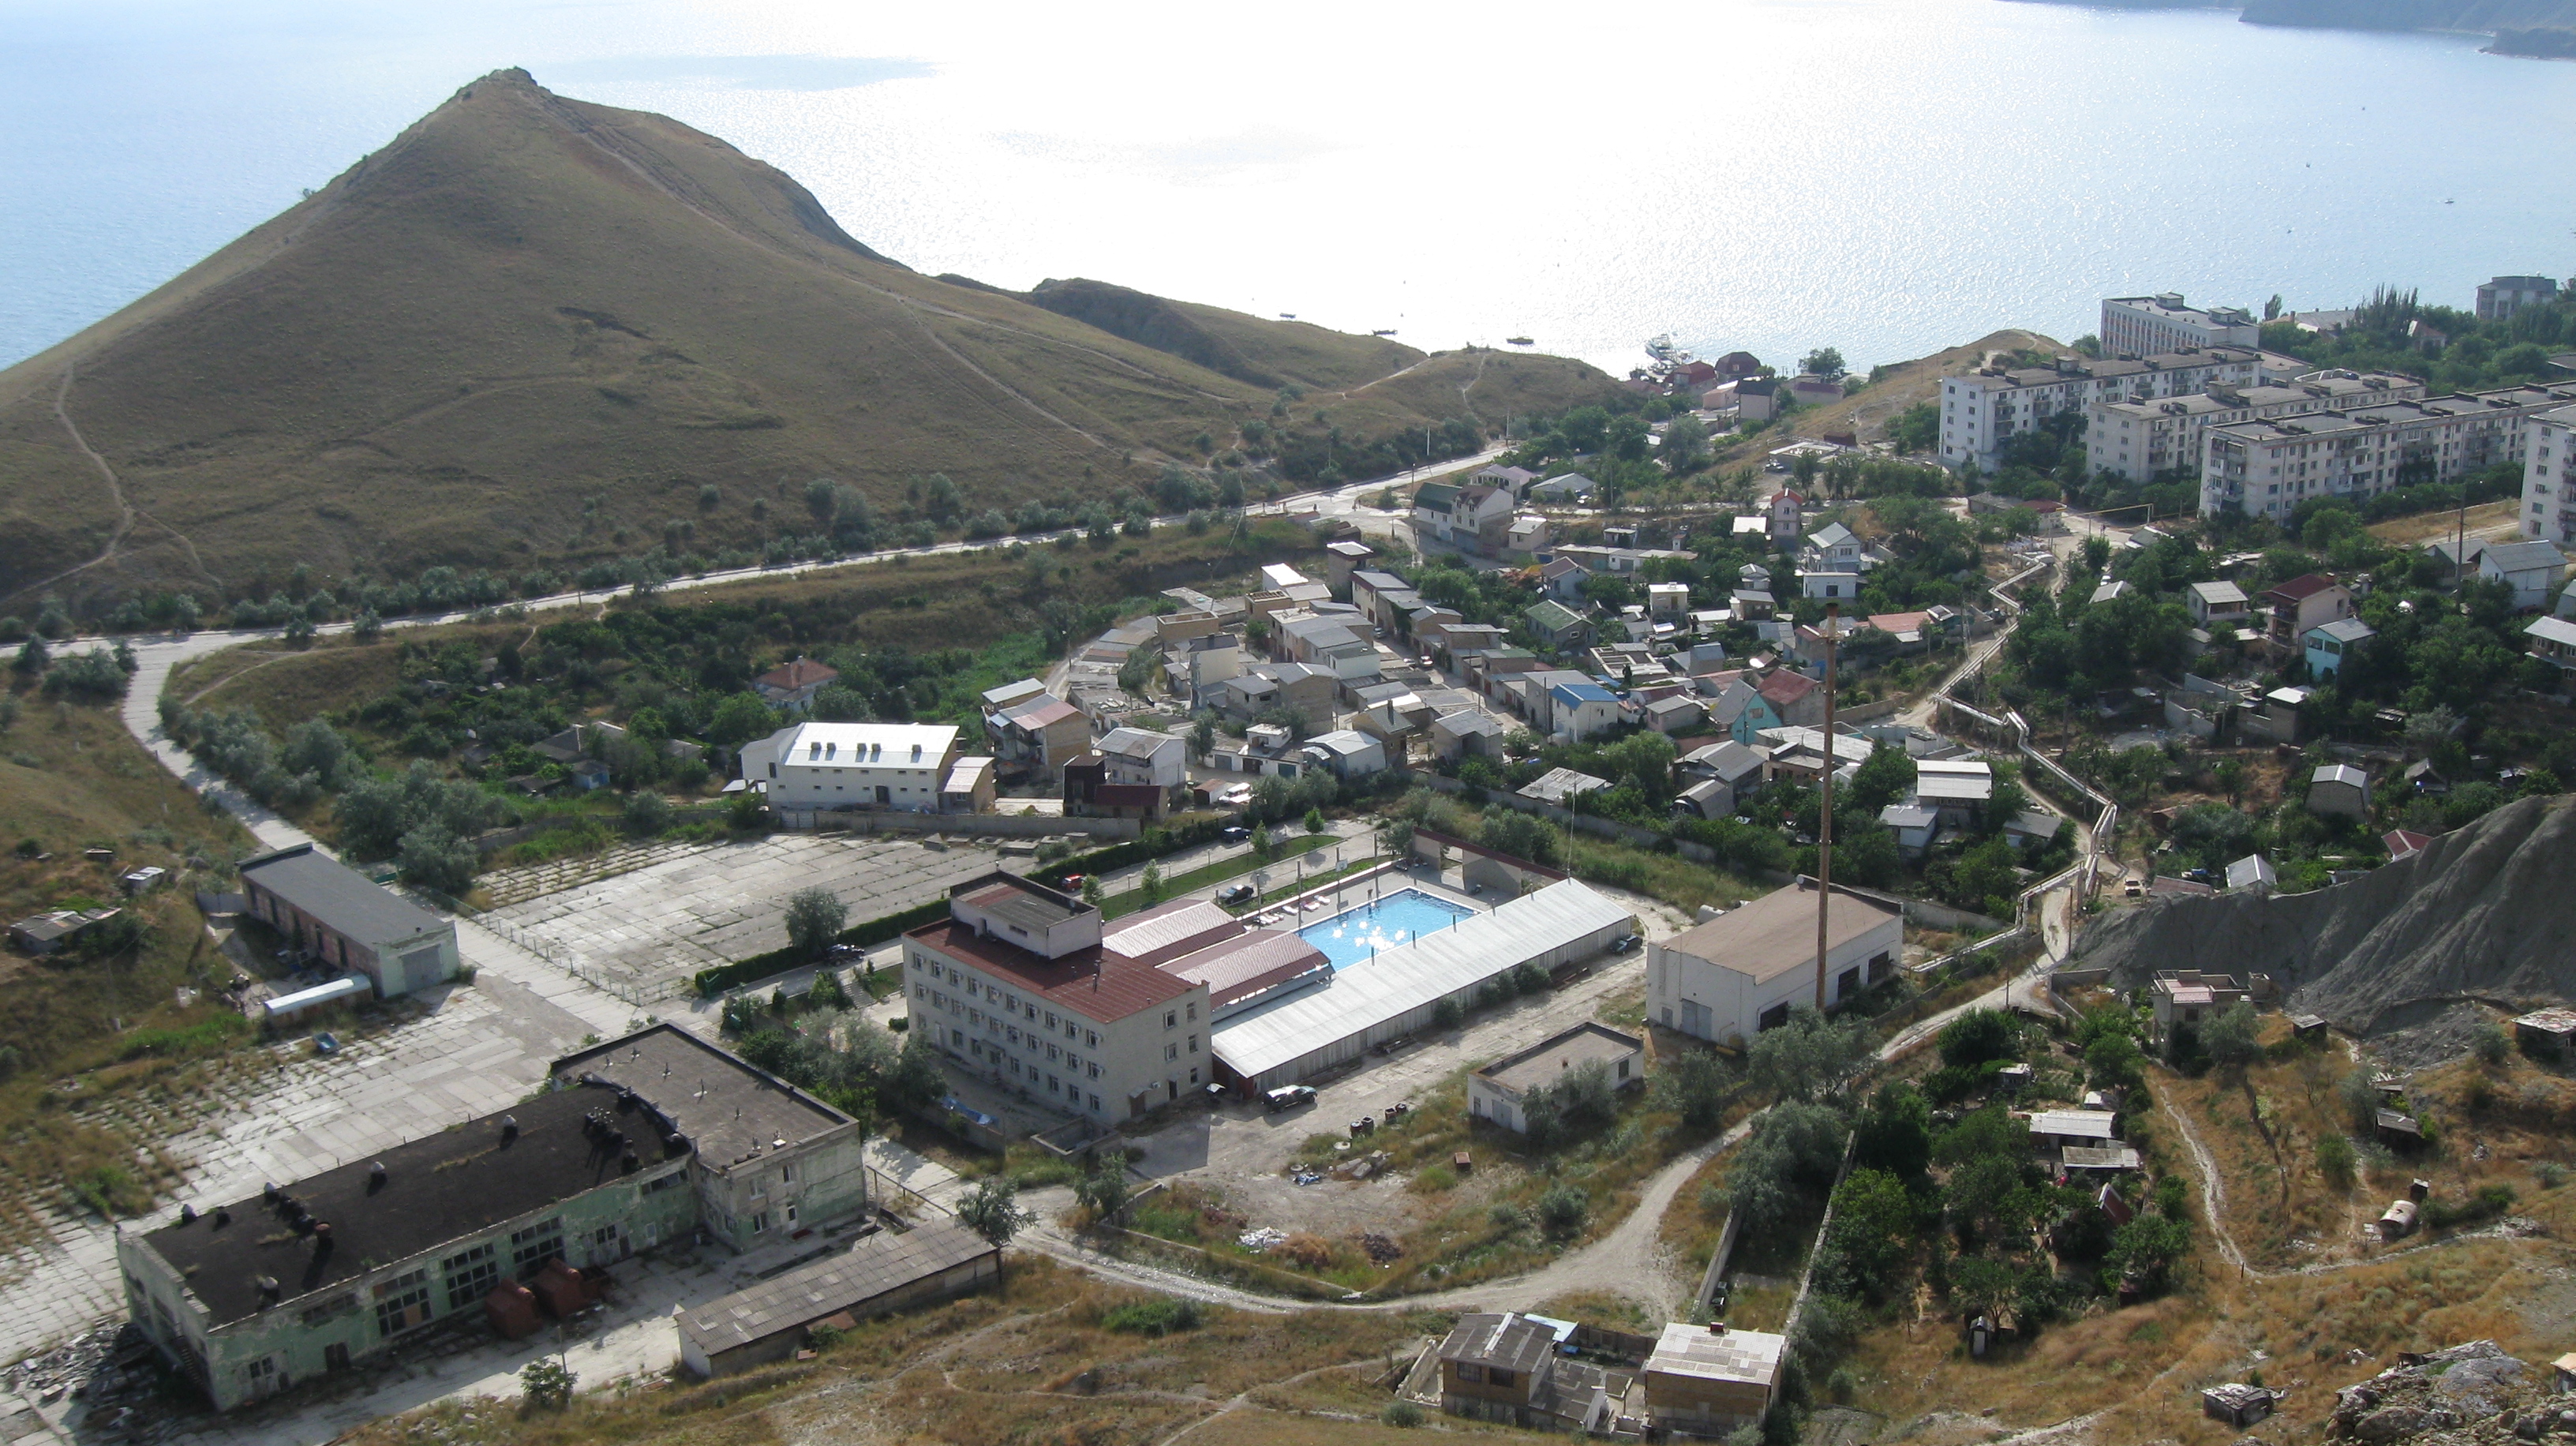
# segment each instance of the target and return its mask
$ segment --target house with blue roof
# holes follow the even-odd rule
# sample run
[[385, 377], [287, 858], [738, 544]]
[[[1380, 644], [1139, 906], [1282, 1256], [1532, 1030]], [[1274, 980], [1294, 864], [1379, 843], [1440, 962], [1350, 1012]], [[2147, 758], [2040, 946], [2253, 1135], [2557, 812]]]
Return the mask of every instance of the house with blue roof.
[[1562, 739], [1579, 742], [1612, 730], [1621, 721], [1622, 707], [1620, 698], [1608, 688], [1592, 683], [1561, 683], [1550, 689], [1551, 733]]

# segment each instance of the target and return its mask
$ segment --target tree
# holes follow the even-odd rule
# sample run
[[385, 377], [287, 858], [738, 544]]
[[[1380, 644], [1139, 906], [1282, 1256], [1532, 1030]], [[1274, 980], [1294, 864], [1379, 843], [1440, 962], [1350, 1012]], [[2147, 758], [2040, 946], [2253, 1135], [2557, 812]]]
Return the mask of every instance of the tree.
[[2208, 1023], [2201, 1029], [2201, 1046], [2213, 1063], [2223, 1069], [2240, 1071], [2262, 1057], [2257, 1013], [2250, 1002], [2240, 1001]]
[[1881, 809], [1906, 797], [1915, 786], [1916, 768], [1913, 759], [1903, 746], [1881, 743], [1855, 772], [1848, 797], [1851, 805], [1874, 817]]
[[716, 705], [709, 719], [705, 732], [709, 742], [717, 747], [734, 748], [745, 742], [767, 736], [778, 727], [778, 716], [756, 696], [748, 693], [737, 693], [726, 697]]
[[2154, 1214], [2137, 1217], [2119, 1228], [2106, 1261], [2112, 1273], [2122, 1278], [2134, 1279], [2143, 1287], [2152, 1291], [2164, 1283], [2172, 1267], [2188, 1249], [2189, 1231], [2182, 1221]]
[[1560, 856], [1556, 831], [1544, 820], [1513, 810], [1498, 808], [1488, 811], [1479, 827], [1477, 842], [1499, 852], [1545, 866], [1558, 864]]
[[1972, 1069], [1989, 1061], [2010, 1058], [2017, 1052], [2017, 1030], [2010, 1016], [1999, 1010], [1975, 1007], [1960, 1014], [1943, 1027], [1937, 1038], [1937, 1045], [1945, 1066]]
[[1917, 1246], [1920, 1208], [1902, 1180], [1894, 1174], [1875, 1168], [1855, 1168], [1832, 1193], [1833, 1226], [1827, 1245], [1839, 1258], [1851, 1281], [1873, 1301], [1884, 1301], [1896, 1290]]
[[404, 834], [399, 842], [398, 869], [404, 880], [453, 897], [463, 895], [471, 886], [479, 855], [471, 842], [434, 823], [422, 825]]
[[1833, 1020], [1804, 1003], [1795, 1006], [1786, 1025], [1760, 1032], [1747, 1048], [1747, 1078], [1754, 1088], [1782, 1101], [1810, 1101], [1837, 1091], [1846, 1078], [1873, 1056], [1872, 1043], [1865, 1022], [1857, 1019]]
[[1793, 1102], [1777, 1106], [1765, 1113], [1726, 1178], [1726, 1189], [1734, 1210], [1743, 1215], [1747, 1230], [1769, 1231], [1784, 1226], [1793, 1219], [1804, 1201], [1828, 1188], [1839, 1165], [1847, 1134], [1841, 1116], [1827, 1105]]
[[828, 889], [815, 886], [795, 891], [785, 903], [785, 923], [791, 947], [809, 957], [821, 957], [847, 925], [848, 907]]
[[1320, 808], [1309, 808], [1304, 816], [1303, 824], [1307, 833], [1311, 835], [1318, 835], [1327, 831], [1328, 823], [1325, 816]]
[[1734, 1083], [1719, 1056], [1708, 1050], [1688, 1049], [1658, 1060], [1652, 1086], [1659, 1101], [1679, 1115], [1685, 1128], [1701, 1131], [1714, 1130], [1722, 1120]]
[[1017, 1184], [1006, 1174], [994, 1174], [981, 1180], [959, 1200], [955, 1213], [959, 1222], [998, 1249], [1007, 1246], [1016, 1233], [1034, 1218], [1016, 1205]]
[[578, 1381], [578, 1374], [557, 1357], [540, 1357], [529, 1362], [520, 1373], [525, 1404], [532, 1409], [560, 1410], [568, 1406]]
[[1844, 358], [1838, 349], [1829, 346], [1815, 349], [1804, 356], [1800, 362], [1801, 371], [1831, 380], [1838, 379], [1846, 374], [1847, 368]]
[[1147, 863], [1140, 877], [1140, 892], [1148, 905], [1161, 901], [1164, 887], [1164, 873], [1159, 863]]
[[1930, 1106], [1918, 1088], [1905, 1080], [1881, 1085], [1855, 1126], [1854, 1159], [1856, 1166], [1884, 1172], [1901, 1181], [1911, 1182], [1924, 1176], [1930, 1157]]
[[1095, 1220], [1107, 1219], [1123, 1207], [1129, 1197], [1126, 1162], [1122, 1150], [1114, 1150], [1097, 1156], [1075, 1185], [1076, 1202], [1089, 1210]]
[[2097, 1089], [2122, 1091], [2132, 1100], [2143, 1096], [2145, 1057], [2134, 1036], [2126, 1033], [2105, 1033], [2086, 1047], [2084, 1056], [2090, 1084]]

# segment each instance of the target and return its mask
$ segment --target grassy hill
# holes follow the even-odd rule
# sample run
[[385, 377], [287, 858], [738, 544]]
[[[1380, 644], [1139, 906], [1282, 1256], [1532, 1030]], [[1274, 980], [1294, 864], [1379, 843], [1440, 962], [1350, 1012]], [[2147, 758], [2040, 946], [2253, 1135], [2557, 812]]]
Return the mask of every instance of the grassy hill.
[[[1914, 405], [1938, 400], [1942, 378], [1974, 372], [1992, 352], [2032, 351], [2065, 351], [2064, 345], [2033, 331], [2010, 328], [1997, 331], [1976, 341], [1888, 367], [1870, 386], [1837, 402], [1797, 411], [1789, 424], [1788, 433], [1801, 438], [1850, 433], [1863, 442], [1881, 440], [1897, 417]], [[1749, 441], [1719, 455], [1721, 464], [1736, 465], [1757, 460], [1791, 438], [1768, 429]]]
[[[566, 100], [507, 70], [479, 80], [346, 173], [117, 315], [0, 375], [0, 609], [24, 614], [44, 587], [80, 600], [158, 586], [225, 595], [303, 562], [323, 576], [407, 577], [436, 564], [519, 570], [645, 550], [677, 534], [703, 554], [811, 528], [801, 494], [811, 478], [835, 477], [898, 512], [909, 477], [944, 472], [974, 509], [1119, 494], [1235, 443], [1241, 423], [1333, 434], [1328, 456], [1440, 422], [1592, 400], [1609, 379], [1561, 358], [1431, 357], [1394, 343], [1165, 300], [1097, 282], [1052, 282], [1030, 298], [910, 270], [850, 237], [786, 174], [668, 118]], [[1272, 410], [1288, 387], [1304, 392], [1284, 419]], [[1413, 385], [1368, 386], [1412, 366]]]

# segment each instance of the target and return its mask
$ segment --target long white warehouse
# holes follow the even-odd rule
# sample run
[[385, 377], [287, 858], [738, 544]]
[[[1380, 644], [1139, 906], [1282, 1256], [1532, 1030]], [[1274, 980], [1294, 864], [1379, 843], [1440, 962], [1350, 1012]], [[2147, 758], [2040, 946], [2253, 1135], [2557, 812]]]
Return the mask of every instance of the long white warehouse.
[[1599, 953], [1636, 928], [1633, 915], [1577, 881], [1565, 880], [1335, 973], [1329, 982], [1234, 1016], [1216, 1027], [1211, 1042], [1221, 1081], [1244, 1083], [1257, 1090], [1275, 1089], [1358, 1057], [1376, 1045], [1427, 1028], [1440, 999], [1471, 1005], [1479, 986], [1527, 962], [1549, 970]]

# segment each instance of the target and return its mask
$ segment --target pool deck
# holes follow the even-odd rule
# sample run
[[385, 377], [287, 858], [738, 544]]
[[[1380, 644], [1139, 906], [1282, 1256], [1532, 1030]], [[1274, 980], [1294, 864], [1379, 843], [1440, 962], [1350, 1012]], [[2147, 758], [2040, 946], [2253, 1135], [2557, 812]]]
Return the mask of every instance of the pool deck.
[[1479, 912], [1489, 912], [1492, 905], [1464, 891], [1463, 884], [1454, 884], [1420, 863], [1409, 868], [1391, 862], [1378, 869], [1338, 881], [1242, 917], [1254, 926], [1301, 930], [1364, 906], [1383, 895], [1411, 889], [1450, 904]]

